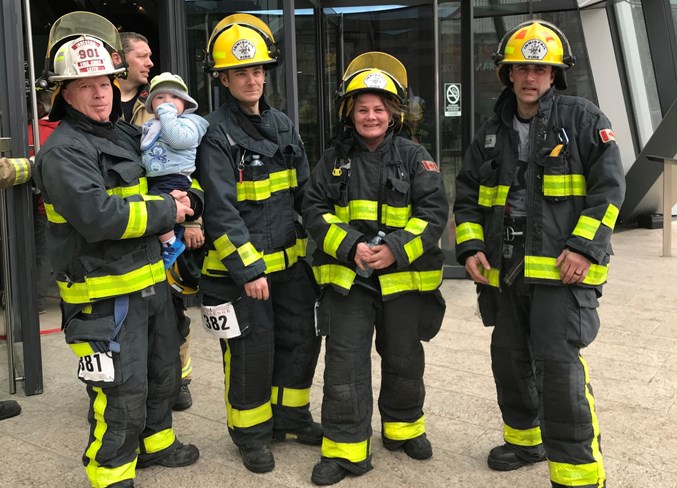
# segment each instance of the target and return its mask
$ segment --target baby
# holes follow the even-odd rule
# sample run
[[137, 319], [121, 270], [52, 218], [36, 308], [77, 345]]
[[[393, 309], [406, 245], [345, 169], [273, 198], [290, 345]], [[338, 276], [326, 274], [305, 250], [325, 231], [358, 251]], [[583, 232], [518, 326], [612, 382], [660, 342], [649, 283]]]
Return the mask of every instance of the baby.
[[[191, 185], [191, 175], [195, 169], [196, 150], [209, 125], [205, 119], [194, 113], [198, 107], [197, 102], [188, 95], [188, 88], [180, 76], [165, 72], [151, 79], [149, 94], [145, 106], [147, 111], [156, 115], [143, 125], [141, 140], [142, 161], [148, 178], [149, 193], [157, 195], [170, 192], [175, 189], [186, 191]], [[172, 228], [158, 236], [162, 246], [162, 253], [165, 269], [170, 268], [177, 258], [185, 249], [185, 245], [176, 235]]]

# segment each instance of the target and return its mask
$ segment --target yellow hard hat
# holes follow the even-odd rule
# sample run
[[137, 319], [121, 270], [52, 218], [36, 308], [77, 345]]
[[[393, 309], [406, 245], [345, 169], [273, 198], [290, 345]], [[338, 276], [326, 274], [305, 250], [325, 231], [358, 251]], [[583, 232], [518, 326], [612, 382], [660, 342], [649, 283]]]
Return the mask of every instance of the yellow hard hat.
[[350, 113], [353, 99], [362, 92], [380, 92], [391, 96], [401, 104], [406, 100], [407, 86], [407, 71], [398, 59], [386, 53], [373, 51], [365, 53], [356, 57], [348, 66], [344, 73], [343, 77], [336, 95], [339, 105], [339, 116], [341, 120], [345, 121]]
[[262, 65], [274, 66], [277, 62], [278, 53], [274, 38], [270, 29], [263, 21], [249, 14], [234, 14], [223, 19], [215, 26], [209, 39], [205, 59], [205, 70], [214, 73], [228, 69]]
[[570, 44], [561, 30], [549, 22], [532, 20], [518, 25], [504, 35], [499, 44], [497, 51], [492, 56], [497, 67], [497, 75], [504, 84], [511, 86], [508, 74], [509, 70], [508, 65], [521, 64], [534, 64], [547, 65], [559, 68], [555, 72], [555, 86], [560, 89], [566, 88], [566, 80], [563, 71], [574, 65], [575, 58], [571, 52]]

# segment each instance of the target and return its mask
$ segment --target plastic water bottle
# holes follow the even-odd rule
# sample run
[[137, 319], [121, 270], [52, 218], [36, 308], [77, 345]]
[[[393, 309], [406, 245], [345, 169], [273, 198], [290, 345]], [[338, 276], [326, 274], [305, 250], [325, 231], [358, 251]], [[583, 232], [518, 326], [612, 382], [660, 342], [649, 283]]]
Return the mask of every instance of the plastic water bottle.
[[[377, 235], [369, 241], [367, 243], [368, 247], [372, 248], [371, 247], [382, 244], [384, 242], [383, 239], [386, 234], [382, 231], [378, 231]], [[374, 270], [363, 262], [362, 260], [362, 264], [364, 268], [364, 271], [358, 267], [356, 268], [356, 272], [360, 277], [368, 278], [372, 275]]]

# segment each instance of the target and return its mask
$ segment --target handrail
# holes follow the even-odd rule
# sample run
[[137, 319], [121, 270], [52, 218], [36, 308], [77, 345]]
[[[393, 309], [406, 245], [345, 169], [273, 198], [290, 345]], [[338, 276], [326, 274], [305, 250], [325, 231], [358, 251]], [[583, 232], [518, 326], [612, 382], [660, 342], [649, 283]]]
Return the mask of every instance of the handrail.
[[651, 155], [645, 157], [650, 161], [659, 162], [663, 163], [663, 239], [663, 251], [662, 256], [667, 257], [671, 256], [672, 218], [672, 174], [673, 166], [677, 164], [677, 154], [672, 157], [667, 157]]

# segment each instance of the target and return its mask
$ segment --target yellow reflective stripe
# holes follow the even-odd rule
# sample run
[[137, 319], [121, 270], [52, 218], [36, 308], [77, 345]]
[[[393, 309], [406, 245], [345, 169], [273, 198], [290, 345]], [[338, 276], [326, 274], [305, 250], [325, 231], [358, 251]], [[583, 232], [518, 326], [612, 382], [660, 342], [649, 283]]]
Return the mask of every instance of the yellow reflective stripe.
[[193, 189], [200, 190], [198, 191], [203, 191], [202, 187], [201, 186], [197, 180], [193, 178], [192, 180], [191, 178], [191, 183], [190, 188]]
[[139, 194], [143, 195], [148, 193], [148, 185], [146, 177], [140, 177], [137, 185], [122, 187], [117, 187], [106, 190], [109, 195], [113, 196], [117, 196], [123, 198], [130, 196]]
[[356, 272], [347, 267], [335, 264], [327, 264], [329, 265], [313, 266], [313, 273], [319, 286], [326, 285], [336, 285], [349, 291], [356, 276]]
[[45, 202], [44, 206], [45, 208], [47, 218], [49, 222], [57, 224], [62, 224], [67, 223], [66, 219], [59, 214], [59, 213], [55, 211], [54, 206]]
[[269, 180], [262, 180], [260, 181], [248, 181], [238, 182], [236, 186], [237, 192], [237, 202], [248, 200], [253, 201], [262, 201], [270, 198], [271, 194]]
[[159, 261], [151, 265], [144, 265], [140, 268], [121, 275], [111, 275], [99, 277], [86, 277], [84, 282], [71, 283], [57, 280], [61, 298], [66, 302], [72, 304], [88, 303], [94, 300], [124, 295], [138, 291], [165, 280], [166, 276], [163, 262]]
[[550, 475], [552, 481], [565, 486], [583, 486], [594, 485], [600, 487], [604, 486], [606, 478], [601, 450], [599, 444], [600, 431], [599, 426], [598, 419], [595, 408], [595, 401], [589, 383], [589, 370], [587, 364], [583, 358], [579, 355], [579, 359], [583, 366], [585, 379], [585, 396], [590, 409], [593, 432], [593, 437], [591, 445], [591, 453], [596, 462], [576, 465], [567, 463], [560, 463], [548, 460]]
[[261, 258], [261, 253], [258, 252], [251, 242], [248, 242], [236, 249], [244, 265], [248, 266], [252, 264]]
[[456, 229], [456, 243], [460, 244], [467, 241], [475, 239], [479, 240], [484, 241], [483, 227], [479, 224], [470, 222], [459, 224], [459, 226]]
[[602, 223], [609, 228], [614, 229], [617, 219], [619, 212], [619, 208], [612, 204], [609, 205], [602, 220]]
[[345, 459], [354, 463], [358, 463], [366, 460], [371, 455], [371, 442], [367, 440], [361, 442], [351, 443], [343, 443], [335, 442], [323, 436], [321, 451], [322, 457]]
[[504, 440], [509, 443], [515, 445], [527, 447], [536, 446], [542, 444], [542, 438], [540, 428], [539, 426], [524, 430], [516, 429], [504, 424], [503, 431]]
[[584, 215], [581, 215], [578, 220], [577, 224], [572, 233], [572, 235], [579, 236], [589, 240], [593, 240], [600, 225], [601, 225], [601, 221]]
[[390, 227], [402, 228], [406, 225], [411, 215], [412, 211], [411, 205], [404, 207], [395, 207], [384, 204], [382, 206], [382, 223]]
[[[304, 407], [310, 404], [310, 388], [302, 389], [286, 388], [274, 386], [272, 388], [271, 404], [276, 405], [280, 405], [295, 408]], [[281, 392], [281, 398], [279, 397]]]
[[408, 222], [404, 230], [409, 232], [415, 235], [420, 235], [425, 229], [428, 225], [428, 222], [418, 218], [411, 218]]
[[270, 198], [272, 193], [286, 190], [298, 187], [296, 169], [285, 170], [268, 174], [269, 178], [265, 180], [255, 181], [248, 181], [238, 182], [236, 186], [237, 192], [237, 201], [243, 201], [247, 200], [260, 201]]
[[402, 441], [416, 438], [425, 433], [425, 416], [423, 416], [413, 423], [407, 422], [383, 422], [383, 434], [386, 438], [397, 441]]
[[137, 457], [133, 461], [114, 468], [103, 467], [98, 464], [94, 459], [90, 459], [89, 465], [85, 468], [88, 476], [93, 487], [106, 487], [125, 480], [131, 480], [135, 478], [135, 469], [137, 462]]
[[144, 201], [155, 201], [164, 200], [164, 198], [160, 195], [153, 195], [143, 194], [141, 196]]
[[335, 213], [341, 220], [343, 222], [347, 223], [354, 220], [376, 221], [377, 219], [378, 202], [367, 200], [354, 200], [349, 202], [348, 207], [342, 207], [335, 204]]
[[277, 271], [284, 270], [286, 266], [285, 254], [283, 250], [275, 253], [267, 254], [263, 254], [263, 259], [266, 266], [266, 273], [269, 273]]
[[[525, 256], [525, 277], [536, 279], [545, 279], [561, 281], [559, 268], [555, 267], [556, 258], [537, 256]], [[592, 264], [589, 269], [586, 277], [582, 283], [592, 285], [600, 285], [607, 281], [608, 273], [608, 266]]]
[[89, 342], [84, 342], [80, 343], [68, 344], [76, 355], [78, 357], [88, 356], [95, 353]]
[[587, 185], [584, 175], [578, 174], [567, 174], [565, 175], [544, 175], [543, 180], [543, 194], [548, 197], [586, 196]]
[[410, 264], [424, 253], [422, 240], [420, 236], [418, 236], [404, 245], [404, 250], [408, 258]]
[[331, 224], [324, 239], [322, 244], [324, 252], [336, 258], [338, 249], [343, 240], [347, 237], [347, 231], [341, 228], [334, 224]]
[[182, 367], [181, 376], [182, 380], [186, 378], [191, 374], [192, 370], [192, 360], [190, 356], [186, 359], [186, 364]]
[[488, 279], [490, 285], [495, 287], [499, 287], [500, 271], [498, 268], [492, 268], [489, 270], [484, 269], [480, 264], [480, 271], [483, 276]]
[[143, 439], [142, 442], [144, 447], [145, 453], [152, 454], [169, 448], [175, 441], [175, 434], [172, 428], [168, 428]]
[[95, 460], [96, 456], [102, 445], [102, 439], [107, 430], [107, 426], [104, 415], [107, 405], [107, 397], [102, 388], [98, 387], [92, 387], [92, 391], [95, 396], [91, 406], [94, 423], [94, 427], [92, 431], [93, 439], [86, 450], [85, 455], [89, 460], [89, 462], [85, 469], [90, 480], [98, 482], [98, 471], [100, 467]]
[[263, 404], [252, 409], [244, 410], [238, 410], [229, 405], [228, 414], [228, 425], [232, 428], [241, 428], [243, 429], [252, 427], [268, 421], [268, 420], [272, 419], [272, 409], [270, 401], [268, 401]]
[[498, 205], [501, 206], [505, 205], [510, 186], [506, 185], [500, 185], [493, 187], [489, 187], [481, 185], [479, 186], [478, 204], [482, 206], [489, 207]]
[[342, 223], [346, 223], [339, 216], [332, 214], [326, 213], [328, 214], [323, 214], [322, 217], [327, 223], [333, 224]]
[[122, 236], [122, 239], [140, 237], [144, 235], [147, 227], [148, 219], [148, 213], [145, 201], [141, 202], [129, 202], [129, 217], [127, 227]]
[[380, 275], [379, 280], [381, 287], [383, 297], [393, 294], [408, 291], [418, 291], [422, 292], [435, 290], [439, 287], [442, 281], [442, 270], [435, 270], [431, 271], [407, 271]]
[[236, 248], [230, 240], [226, 233], [215, 240], [213, 243], [219, 258], [221, 260], [225, 258], [231, 254], [236, 251]]
[[13, 166], [15, 170], [15, 176], [13, 185], [23, 184], [29, 180], [31, 175], [30, 168], [30, 161], [25, 158], [7, 158], [8, 160]]

